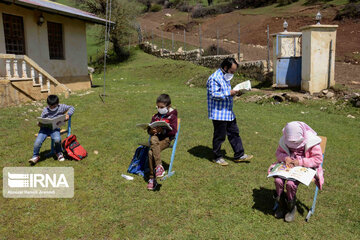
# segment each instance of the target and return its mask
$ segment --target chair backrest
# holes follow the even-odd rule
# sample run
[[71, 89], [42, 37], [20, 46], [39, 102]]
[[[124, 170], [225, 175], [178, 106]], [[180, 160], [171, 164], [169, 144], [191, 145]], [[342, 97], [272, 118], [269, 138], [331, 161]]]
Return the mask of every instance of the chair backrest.
[[321, 139], [320, 147], [321, 147], [323, 155], [325, 152], [326, 145], [327, 141], [327, 138], [323, 136], [319, 136]]

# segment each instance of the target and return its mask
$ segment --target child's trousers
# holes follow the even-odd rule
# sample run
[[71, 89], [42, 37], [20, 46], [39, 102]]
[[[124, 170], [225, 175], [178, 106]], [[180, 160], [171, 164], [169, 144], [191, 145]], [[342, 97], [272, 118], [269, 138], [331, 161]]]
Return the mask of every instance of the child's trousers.
[[55, 153], [57, 153], [61, 152], [61, 140], [60, 129], [56, 129], [54, 130], [47, 128], [40, 128], [40, 130], [34, 144], [33, 157], [39, 156], [40, 149], [42, 145], [42, 144], [49, 135], [54, 141], [55, 147]]
[[151, 136], [150, 141], [150, 149], [148, 155], [149, 163], [150, 177], [151, 179], [154, 178], [154, 168], [157, 166], [162, 164], [161, 158], [160, 156], [160, 152], [165, 149], [169, 147], [171, 141], [170, 141], [169, 137], [164, 138], [166, 139], [159, 140], [158, 136]]
[[296, 195], [297, 189], [300, 182], [298, 181], [285, 180], [281, 178], [277, 178], [276, 176], [275, 181], [275, 183], [277, 196], [279, 196], [283, 193], [285, 181], [287, 181], [286, 184], [286, 192], [288, 201], [290, 201], [294, 199]]

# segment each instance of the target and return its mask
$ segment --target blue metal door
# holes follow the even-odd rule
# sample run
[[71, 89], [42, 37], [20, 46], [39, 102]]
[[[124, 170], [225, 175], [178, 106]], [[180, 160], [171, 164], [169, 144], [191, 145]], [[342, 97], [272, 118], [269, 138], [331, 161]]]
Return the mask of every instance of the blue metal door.
[[277, 59], [276, 70], [276, 82], [277, 86], [282, 87], [280, 86], [295, 87], [300, 87], [301, 85], [301, 57], [287, 57], [289, 58], [282, 57], [284, 58], [279, 58]]
[[277, 58], [276, 63], [276, 87], [301, 87], [301, 63], [302, 61], [300, 56], [296, 56], [296, 47], [297, 49], [295, 38], [293, 44], [293, 56], [281, 56], [279, 49], [279, 40], [283, 37], [293, 37], [294, 35], [281, 34], [276, 36], [276, 54]]

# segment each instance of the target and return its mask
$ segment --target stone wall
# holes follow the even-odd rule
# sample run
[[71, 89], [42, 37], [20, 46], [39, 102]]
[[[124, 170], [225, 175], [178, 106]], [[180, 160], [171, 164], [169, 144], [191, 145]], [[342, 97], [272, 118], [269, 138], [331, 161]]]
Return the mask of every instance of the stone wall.
[[[153, 46], [150, 42], [145, 42], [140, 45], [140, 49], [149, 54], [162, 58], [167, 58], [175, 60], [179, 60], [190, 61], [198, 65], [204, 66], [210, 68], [218, 68], [223, 60], [228, 57], [232, 57], [238, 59], [237, 54], [224, 55], [206, 56], [201, 56], [203, 53], [203, 48], [201, 54], [199, 49], [188, 51], [182, 51], [172, 52], [166, 49], [158, 49], [156, 45]], [[243, 56], [241, 53], [239, 67], [239, 72], [245, 76], [251, 78], [255, 79], [259, 81], [266, 81], [267, 64], [265, 60], [253, 61], [243, 61]]]

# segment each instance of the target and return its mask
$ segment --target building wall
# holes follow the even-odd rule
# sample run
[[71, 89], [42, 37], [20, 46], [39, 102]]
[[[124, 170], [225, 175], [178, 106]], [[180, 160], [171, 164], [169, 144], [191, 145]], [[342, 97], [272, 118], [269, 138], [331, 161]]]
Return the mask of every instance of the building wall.
[[[337, 25], [311, 25], [303, 27], [302, 67], [302, 89], [311, 93], [315, 93], [335, 85], [334, 75], [335, 71], [335, 61], [336, 33]], [[330, 60], [330, 43], [332, 40], [331, 63]]]
[[[32, 10], [16, 6], [14, 4], [8, 5], [0, 2], [0, 53], [6, 53], [5, 40], [2, 17], [2, 13], [10, 14], [23, 17], [24, 27], [26, 55], [28, 56], [36, 62], [44, 69], [56, 78], [60, 78], [69, 80], [88, 76], [87, 65], [86, 32], [86, 24], [84, 21], [54, 14], [50, 14], [42, 12], [36, 10]], [[63, 32], [64, 60], [56, 60], [50, 59], [49, 55], [47, 21], [63, 24]], [[44, 24], [42, 26], [38, 26], [37, 22], [39, 17], [42, 14], [45, 20]], [[4, 75], [4, 67], [0, 66], [0, 74]], [[90, 83], [86, 85], [89, 87]]]

